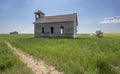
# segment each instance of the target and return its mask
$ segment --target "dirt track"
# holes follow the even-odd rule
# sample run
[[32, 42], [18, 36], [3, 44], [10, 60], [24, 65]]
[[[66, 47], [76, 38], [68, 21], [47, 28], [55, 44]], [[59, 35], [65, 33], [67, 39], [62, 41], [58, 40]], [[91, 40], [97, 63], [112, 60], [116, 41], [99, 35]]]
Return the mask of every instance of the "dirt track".
[[44, 61], [40, 60], [39, 61], [34, 59], [33, 57], [27, 54], [26, 54], [19, 49], [18, 49], [14, 47], [7, 41], [4, 42], [8, 45], [6, 46], [10, 47], [15, 53], [16, 54], [17, 54], [24, 63], [27, 64], [28, 67], [32, 69], [32, 71], [36, 74], [63, 74], [63, 72], [60, 72], [56, 70], [55, 69], [53, 66], [49, 66], [44, 63]]

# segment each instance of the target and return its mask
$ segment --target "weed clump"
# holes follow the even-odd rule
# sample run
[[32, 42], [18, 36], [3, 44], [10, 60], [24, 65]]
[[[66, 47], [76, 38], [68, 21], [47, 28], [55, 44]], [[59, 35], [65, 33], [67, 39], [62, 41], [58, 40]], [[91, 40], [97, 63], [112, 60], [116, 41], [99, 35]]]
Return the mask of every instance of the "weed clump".
[[96, 31], [96, 37], [101, 38], [103, 37], [103, 32], [101, 31]]
[[114, 70], [113, 72], [113, 68], [111, 66], [104, 57], [101, 56], [97, 61], [96, 64], [97, 62], [97, 67], [99, 74], [118, 74], [114, 72], [116, 71]]

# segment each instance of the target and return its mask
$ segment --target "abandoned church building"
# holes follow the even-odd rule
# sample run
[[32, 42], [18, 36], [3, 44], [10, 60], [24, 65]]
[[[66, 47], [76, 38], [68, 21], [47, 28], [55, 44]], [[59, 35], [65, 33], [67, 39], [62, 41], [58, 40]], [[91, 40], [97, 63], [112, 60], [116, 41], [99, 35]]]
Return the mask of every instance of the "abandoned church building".
[[37, 10], [39, 11], [35, 12], [35, 16], [34, 29], [34, 33], [35, 37], [46, 36], [57, 36], [70, 37], [74, 38], [77, 37], [77, 25], [78, 27], [77, 15], [76, 13], [70, 14], [59, 15], [51, 16], [45, 16], [45, 13], [41, 12], [43, 11]]

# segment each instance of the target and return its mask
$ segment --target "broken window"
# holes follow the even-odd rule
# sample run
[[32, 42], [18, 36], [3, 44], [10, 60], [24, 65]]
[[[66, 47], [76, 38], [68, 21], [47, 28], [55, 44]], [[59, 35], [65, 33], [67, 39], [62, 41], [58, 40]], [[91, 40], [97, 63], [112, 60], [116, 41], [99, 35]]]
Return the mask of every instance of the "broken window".
[[64, 32], [64, 28], [65, 27], [61, 26], [60, 33], [63, 34]]

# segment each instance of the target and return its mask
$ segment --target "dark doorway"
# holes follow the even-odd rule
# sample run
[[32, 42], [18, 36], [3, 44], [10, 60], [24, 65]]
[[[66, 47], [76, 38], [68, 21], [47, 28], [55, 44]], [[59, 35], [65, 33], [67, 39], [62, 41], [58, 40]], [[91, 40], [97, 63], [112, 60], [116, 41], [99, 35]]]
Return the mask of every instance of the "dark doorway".
[[54, 32], [54, 27], [51, 27], [51, 34], [55, 33]]
[[64, 32], [64, 28], [65, 27], [61, 26], [60, 33], [63, 34]]
[[44, 33], [44, 27], [42, 27], [42, 33]]

